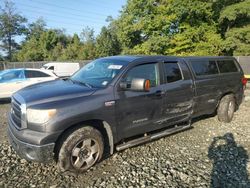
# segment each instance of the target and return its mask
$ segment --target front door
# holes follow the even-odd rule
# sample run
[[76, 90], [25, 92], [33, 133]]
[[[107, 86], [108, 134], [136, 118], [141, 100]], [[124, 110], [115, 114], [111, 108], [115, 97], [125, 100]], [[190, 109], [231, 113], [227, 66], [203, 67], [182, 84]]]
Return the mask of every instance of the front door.
[[163, 98], [161, 94], [160, 75], [159, 67], [159, 63], [149, 63], [145, 64], [141, 64], [130, 68], [127, 72], [123, 77], [121, 81], [129, 83], [134, 78], [141, 78], [150, 80], [150, 91], [146, 92], [131, 91], [127, 90], [120, 90], [118, 85], [116, 96], [116, 114], [118, 126], [118, 130], [120, 138], [125, 138], [136, 135], [145, 133], [152, 130], [157, 129], [153, 123], [159, 120], [161, 116], [162, 110]]

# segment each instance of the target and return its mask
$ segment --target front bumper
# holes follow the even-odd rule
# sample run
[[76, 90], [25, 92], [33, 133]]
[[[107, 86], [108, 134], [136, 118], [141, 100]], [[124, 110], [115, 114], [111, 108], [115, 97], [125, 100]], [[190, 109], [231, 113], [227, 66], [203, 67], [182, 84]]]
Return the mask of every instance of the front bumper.
[[54, 158], [54, 148], [55, 144], [54, 143], [43, 145], [34, 145], [27, 143], [21, 141], [16, 138], [11, 131], [10, 127], [9, 129], [8, 127], [8, 135], [9, 141], [11, 145], [16, 152], [20, 157], [30, 161], [35, 161], [45, 163], [52, 162]]
[[[55, 143], [53, 142], [42, 144], [43, 140], [51, 140], [49, 139], [45, 139], [49, 137], [48, 136], [47, 134], [37, 132], [26, 129], [24, 130], [17, 130], [11, 118], [11, 116], [9, 113], [8, 120], [8, 124], [9, 124], [7, 133], [9, 140], [10, 143], [13, 148], [20, 157], [30, 161], [35, 161], [45, 163], [52, 162], [54, 158], [54, 151]], [[37, 141], [37, 144], [33, 143]]]

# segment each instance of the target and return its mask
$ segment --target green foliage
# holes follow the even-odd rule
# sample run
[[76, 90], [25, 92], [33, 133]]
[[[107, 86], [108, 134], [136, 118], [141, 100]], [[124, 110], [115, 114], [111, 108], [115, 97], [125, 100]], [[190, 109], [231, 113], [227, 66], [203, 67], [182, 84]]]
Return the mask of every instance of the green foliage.
[[247, 0], [242, 2], [230, 5], [230, 6], [224, 8], [221, 13], [219, 18], [219, 22], [222, 28], [229, 29], [233, 27], [243, 26], [241, 25], [250, 22], [250, 0]]
[[36, 36], [34, 37], [39, 38], [41, 36], [42, 32], [47, 31], [46, 26], [46, 22], [41, 18], [40, 18], [33, 23], [29, 24], [28, 31], [26, 35], [26, 40], [28, 40], [32, 37], [30, 36]]
[[4, 59], [1, 53], [0, 55], [0, 61], [3, 61]]
[[4, 7], [0, 7], [0, 39], [2, 44], [0, 46], [2, 50], [7, 51], [9, 61], [13, 60], [12, 59], [12, 53], [18, 48], [18, 44], [15, 42], [14, 37], [26, 33], [26, 28], [24, 24], [27, 20], [16, 12], [14, 5], [11, 1], [6, 0], [4, 4]]
[[244, 0], [246, 1], [239, 2], [231, 5], [224, 8], [221, 13], [219, 18], [219, 22], [222, 33], [222, 35], [225, 39], [225, 48], [224, 50], [227, 55], [250, 55], [250, 0]]
[[30, 25], [29, 31], [34, 31], [29, 33], [25, 42], [22, 44], [21, 49], [16, 55], [17, 61], [41, 61], [45, 60], [52, 61], [56, 61], [79, 60], [94, 59], [96, 56], [95, 40], [94, 38], [93, 31], [87, 30], [88, 31], [81, 34], [84, 35], [84, 42], [82, 42], [77, 34], [74, 34], [73, 37], [65, 35], [63, 31], [60, 30], [46, 29], [36, 22]]
[[60, 57], [62, 56], [62, 51], [64, 48], [64, 44], [65, 46], [68, 42], [68, 38], [61, 32], [63, 31], [53, 30], [49, 30], [45, 31], [42, 31], [35, 34], [31, 34], [29, 39], [24, 42], [21, 49], [17, 54], [17, 60], [22, 61], [33, 61], [52, 60], [56, 60]]
[[182, 56], [193, 55], [250, 55], [250, 0], [162, 0], [128, 0], [117, 19], [110, 17], [106, 18], [109, 23], [108, 27], [103, 27], [99, 35], [94, 36], [94, 30], [88, 27], [84, 28], [80, 35], [67, 36], [62, 30], [46, 29], [46, 23], [41, 19], [29, 25], [27, 36], [21, 46], [21, 50], [14, 56], [20, 61], [45, 60], [76, 60], [93, 59], [97, 57], [107, 56], [121, 54], [141, 54], [154, 55], [158, 54], [169, 55], [178, 55]]
[[202, 0], [150, 0], [146, 1], [142, 0], [129, 0], [123, 9], [120, 16], [117, 20], [113, 20], [113, 24], [117, 26], [116, 32], [122, 47], [122, 53], [133, 54], [153, 54], [176, 55], [244, 55], [249, 51], [248, 47], [249, 43], [248, 37], [249, 29], [246, 25], [250, 24], [249, 13], [250, 15], [250, 0], [210, 0], [206, 1]]
[[119, 54], [121, 51], [120, 44], [117, 38], [116, 32], [115, 34], [112, 29], [113, 28], [109, 28], [103, 27], [99, 36], [97, 37], [96, 48], [98, 56], [102, 57], [106, 56], [110, 56]]
[[64, 60], [79, 60], [81, 59], [82, 47], [83, 47], [77, 34], [74, 34], [73, 38], [72, 38], [70, 43], [68, 45], [66, 49], [64, 49], [62, 56], [61, 54], [61, 59]]
[[250, 24], [241, 28], [233, 28], [229, 30], [226, 34], [226, 38], [225, 43], [226, 48], [225, 50], [230, 54], [237, 56], [250, 56]]

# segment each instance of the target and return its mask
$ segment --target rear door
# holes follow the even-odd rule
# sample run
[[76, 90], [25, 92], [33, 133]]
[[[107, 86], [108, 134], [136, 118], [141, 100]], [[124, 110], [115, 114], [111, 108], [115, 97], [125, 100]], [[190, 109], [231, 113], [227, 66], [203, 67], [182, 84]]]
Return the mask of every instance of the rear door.
[[154, 125], [154, 122], [158, 121], [161, 117], [162, 112], [163, 98], [161, 94], [160, 75], [159, 62], [154, 63], [140, 64], [132, 67], [125, 73], [123, 77], [120, 81], [131, 82], [133, 78], [140, 78], [149, 79], [151, 87], [149, 92], [142, 92], [125, 90], [119, 90], [119, 83], [116, 89], [117, 90], [115, 94], [116, 102], [116, 117], [118, 125], [118, 130], [120, 138], [124, 138], [136, 135], [141, 134], [157, 129], [158, 127]]
[[[236, 60], [232, 58], [228, 59], [227, 58], [223, 59], [219, 59], [217, 60], [217, 64], [219, 69], [220, 75], [220, 80], [218, 84], [220, 93], [234, 93], [236, 98], [237, 104], [240, 104], [242, 100], [244, 93], [244, 88], [242, 82], [243, 74], [242, 70]], [[217, 101], [220, 99], [219, 97]]]
[[198, 116], [204, 114], [210, 114], [214, 112], [216, 108], [218, 101], [219, 97], [221, 94], [221, 87], [220, 89], [221, 84], [224, 84], [219, 76], [219, 71], [217, 66], [216, 59], [200, 58], [196, 58], [190, 60], [191, 67], [194, 73], [195, 80], [196, 92], [194, 111], [194, 116]]
[[163, 90], [165, 93], [163, 107], [163, 118], [156, 123], [166, 126], [174, 124], [180, 122], [189, 120], [193, 111], [193, 100], [194, 94], [193, 81], [188, 67], [185, 62], [180, 59], [176, 58], [166, 59], [163, 64], [164, 76], [164, 82], [165, 82]]

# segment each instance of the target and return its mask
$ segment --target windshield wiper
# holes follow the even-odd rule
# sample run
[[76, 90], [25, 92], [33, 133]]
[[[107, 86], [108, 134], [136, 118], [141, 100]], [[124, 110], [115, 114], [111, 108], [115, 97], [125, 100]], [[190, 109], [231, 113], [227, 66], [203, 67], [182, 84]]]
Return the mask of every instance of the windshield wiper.
[[87, 83], [75, 80], [74, 80], [70, 78], [67, 79], [71, 80], [74, 84], [75, 83], [86, 86], [90, 88], [93, 88], [93, 86]]

